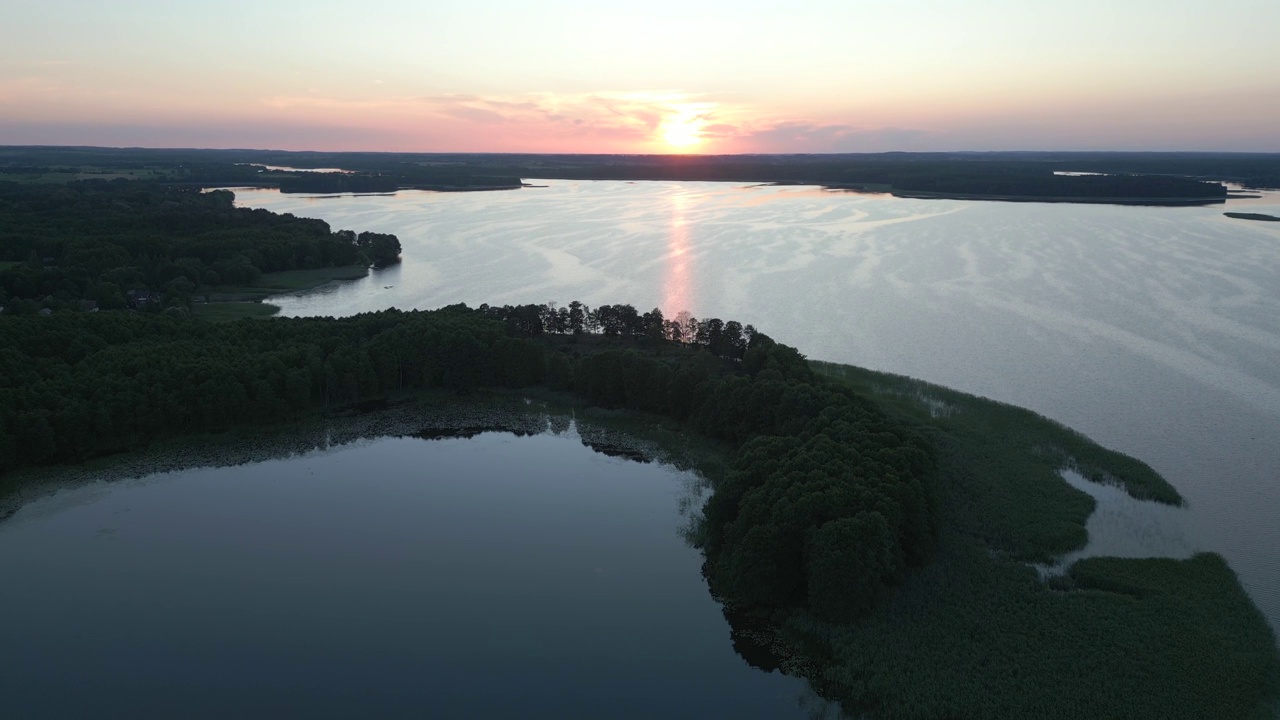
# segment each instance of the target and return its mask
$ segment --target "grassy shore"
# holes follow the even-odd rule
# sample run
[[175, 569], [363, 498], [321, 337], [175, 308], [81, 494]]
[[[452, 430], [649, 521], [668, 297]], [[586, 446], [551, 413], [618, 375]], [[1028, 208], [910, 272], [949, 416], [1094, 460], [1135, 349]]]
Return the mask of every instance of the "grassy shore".
[[193, 317], [213, 322], [225, 322], [248, 318], [262, 318], [274, 316], [280, 310], [279, 306], [268, 303], [246, 302], [221, 302], [195, 303], [192, 308]]
[[344, 266], [276, 272], [263, 274], [260, 280], [255, 286], [247, 288], [230, 286], [219, 288], [217, 292], [257, 294], [263, 297], [286, 292], [294, 292], [313, 288], [331, 282], [358, 279], [368, 276], [368, 267], [361, 265]]
[[983, 486], [976, 489], [991, 502], [1001, 505], [983, 523], [984, 541], [1020, 560], [1043, 561], [1084, 545], [1084, 524], [1094, 505], [1092, 498], [1066, 484], [1059, 475], [1061, 469], [1073, 469], [1092, 481], [1122, 486], [1131, 497], [1179, 506], [1184, 500], [1168, 482], [1142, 461], [1105, 449], [1075, 431], [1031, 411], [902, 376], [823, 362], [810, 362], [816, 370], [871, 397], [888, 410], [917, 422], [958, 456], [954, 459]]
[[249, 318], [270, 317], [279, 311], [279, 307], [262, 301], [275, 295], [311, 289], [330, 283], [359, 279], [368, 276], [369, 270], [365, 265], [346, 266], [277, 272], [264, 274], [256, 286], [220, 286], [207, 293], [208, 302], [193, 305], [193, 312], [196, 317], [212, 321], [227, 321]]
[[939, 450], [944, 531], [934, 562], [909, 578], [869, 620], [857, 625], [831, 625], [797, 612], [776, 620], [824, 650], [815, 682], [856, 714], [867, 712], [878, 720], [944, 718], [1271, 718], [1280, 688], [1280, 664], [1272, 631], [1221, 556], [1201, 553], [1190, 560], [1091, 558], [1079, 561], [1064, 576], [1044, 582], [1028, 562], [1046, 560], [1085, 544], [1084, 524], [1095, 502], [1067, 484], [1057, 472], [1069, 466], [1096, 480], [1122, 486], [1131, 496], [1179, 505], [1178, 493], [1144, 463], [1101, 447], [1071, 429], [1026, 410], [899, 376], [828, 363], [812, 363], [820, 372], [846, 383], [927, 432]]

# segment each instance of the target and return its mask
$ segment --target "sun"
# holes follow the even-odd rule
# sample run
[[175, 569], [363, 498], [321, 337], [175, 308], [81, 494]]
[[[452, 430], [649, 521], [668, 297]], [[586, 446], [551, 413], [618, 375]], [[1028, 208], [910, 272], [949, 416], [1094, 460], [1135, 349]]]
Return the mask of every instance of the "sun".
[[676, 118], [672, 118], [664, 122], [662, 129], [662, 138], [665, 143], [677, 149], [686, 149], [699, 144], [703, 141], [700, 131], [700, 123]]
[[703, 129], [705, 122], [697, 112], [685, 109], [676, 111], [666, 117], [662, 122], [659, 128], [659, 133], [663, 142], [673, 150], [683, 152], [691, 151], [704, 142]]

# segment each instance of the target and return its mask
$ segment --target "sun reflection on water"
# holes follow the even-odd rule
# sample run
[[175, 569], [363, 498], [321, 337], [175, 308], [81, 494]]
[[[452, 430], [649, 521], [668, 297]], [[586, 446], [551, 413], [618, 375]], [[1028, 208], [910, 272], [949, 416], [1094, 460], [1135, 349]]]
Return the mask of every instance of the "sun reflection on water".
[[693, 258], [691, 250], [688, 223], [685, 215], [690, 199], [681, 189], [670, 196], [671, 221], [668, 236], [664, 289], [663, 311], [667, 318], [673, 318], [681, 311], [689, 310], [693, 307], [691, 294], [692, 290], [691, 276]]

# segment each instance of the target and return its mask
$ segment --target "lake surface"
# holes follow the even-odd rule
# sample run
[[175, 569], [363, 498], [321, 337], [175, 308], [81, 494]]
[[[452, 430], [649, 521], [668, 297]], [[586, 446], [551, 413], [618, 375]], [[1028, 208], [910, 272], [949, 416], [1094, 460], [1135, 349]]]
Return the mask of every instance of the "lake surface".
[[573, 717], [800, 718], [824, 707], [801, 680], [752, 668], [735, 652], [728, 624], [700, 575], [701, 555], [682, 540], [688, 507], [699, 508], [704, 485], [697, 476], [658, 463], [643, 464], [592, 452], [571, 427], [528, 437], [494, 432], [467, 439], [381, 438], [233, 467], [193, 469], [71, 489], [30, 503], [0, 526], [0, 614], [0, 690], [6, 717]]
[[1221, 552], [1274, 627], [1280, 627], [1280, 235], [1280, 226], [1222, 217], [1225, 210], [1280, 214], [1280, 196], [1185, 208], [899, 199], [798, 187], [750, 187], [713, 183], [529, 181], [546, 187], [479, 193], [400, 192], [394, 195], [313, 198], [262, 190], [237, 190], [239, 204], [324, 219], [336, 228], [397, 233], [404, 248], [404, 263], [361, 281], [280, 300], [286, 315], [343, 315], [386, 308], [433, 308], [453, 303], [623, 303], [743, 321], [815, 358], [908, 375], [1037, 410], [1111, 447], [1145, 460], [1177, 487], [1191, 505], [1178, 535], [1191, 549]]

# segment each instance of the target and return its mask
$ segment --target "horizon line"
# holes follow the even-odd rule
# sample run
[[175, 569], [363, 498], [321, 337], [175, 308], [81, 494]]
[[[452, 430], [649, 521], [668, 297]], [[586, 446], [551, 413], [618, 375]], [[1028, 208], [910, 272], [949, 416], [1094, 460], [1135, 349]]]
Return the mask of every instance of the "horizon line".
[[1008, 155], [1031, 154], [1054, 155], [1091, 154], [1166, 155], [1280, 155], [1280, 150], [1118, 150], [1112, 149], [1066, 150], [1028, 149], [1010, 150], [891, 150], [867, 152], [762, 152], [740, 153], [622, 153], [499, 151], [347, 150], [289, 150], [273, 148], [168, 146], [42, 144], [0, 144], [0, 149], [60, 149], [245, 152], [349, 154], [416, 155], [553, 156], [700, 158], [799, 156], [808, 157], [829, 157], [907, 155], [954, 155], [961, 154]]

